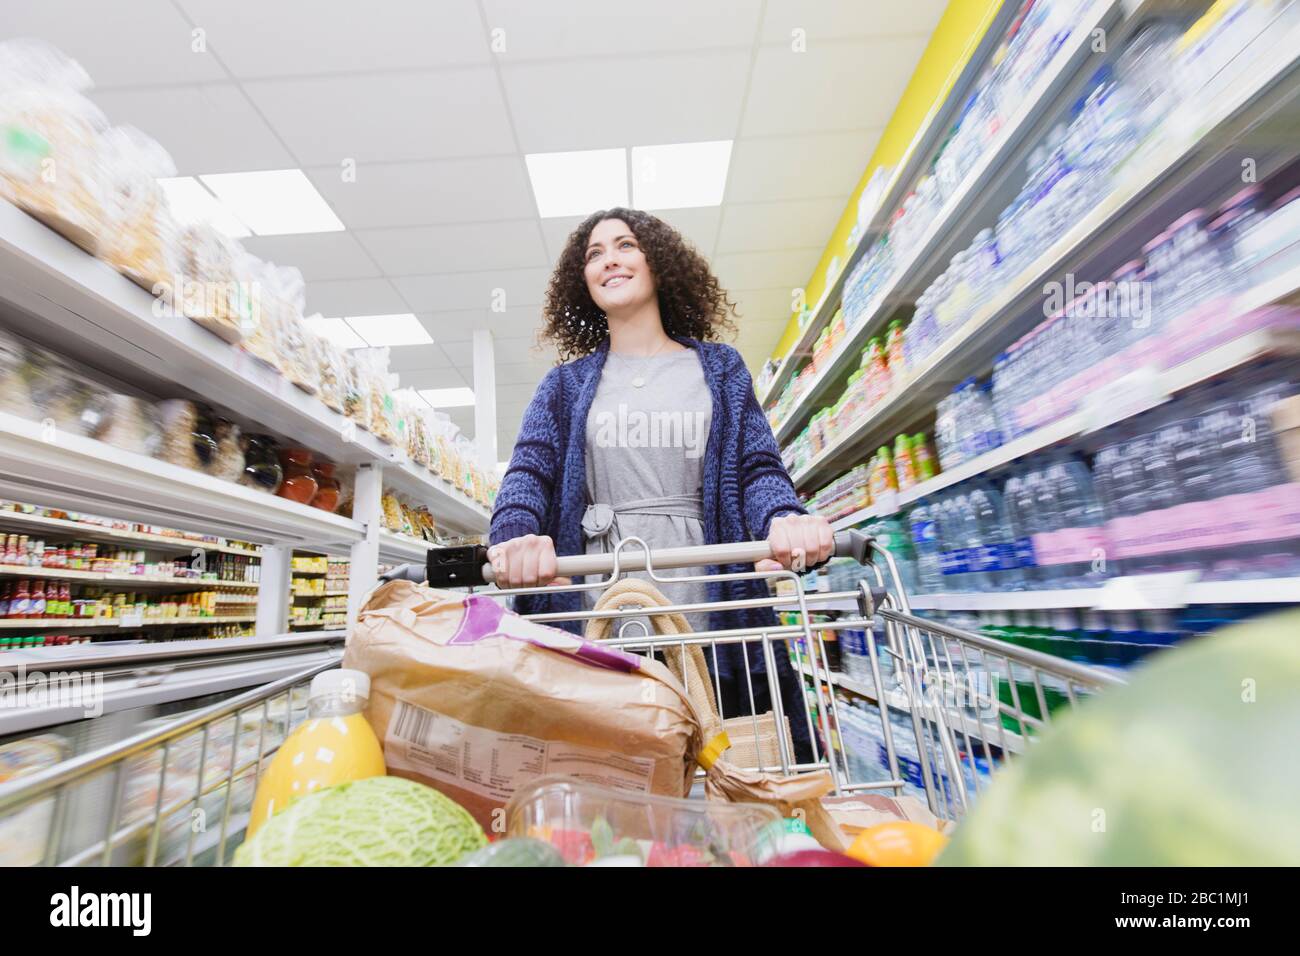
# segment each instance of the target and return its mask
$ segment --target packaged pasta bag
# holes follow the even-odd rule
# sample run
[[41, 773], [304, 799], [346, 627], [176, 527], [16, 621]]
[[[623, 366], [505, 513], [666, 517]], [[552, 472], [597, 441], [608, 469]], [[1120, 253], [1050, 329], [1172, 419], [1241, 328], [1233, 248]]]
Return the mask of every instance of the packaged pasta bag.
[[381, 499], [382, 519], [385, 528], [390, 531], [397, 532], [401, 531], [403, 523], [400, 504], [395, 496], [390, 492], [383, 492]]
[[457, 442], [459, 459], [455, 482], [456, 488], [469, 495], [473, 490], [472, 471], [477, 458], [476, 449], [472, 442], [464, 435], [458, 435]]
[[105, 115], [82, 94], [93, 85], [84, 68], [45, 41], [23, 38], [0, 42], [0, 189], [5, 197], [92, 254], [99, 255], [105, 239], [105, 195], [103, 171], [98, 154], [101, 133], [109, 127]]
[[256, 260], [244, 252], [241, 245], [207, 222], [189, 224], [180, 229], [179, 255], [181, 266], [176, 288], [172, 288], [173, 307], [193, 321], [232, 344], [240, 343], [255, 327], [262, 304], [256, 290], [260, 279], [257, 271], [246, 267], [247, 260]]
[[176, 167], [169, 154], [155, 141], [134, 127], [111, 127], [100, 137], [100, 150], [106, 174], [108, 228], [103, 256], [114, 268], [171, 305], [176, 277], [183, 267], [180, 231], [158, 179], [176, 175]]
[[310, 394], [317, 394], [320, 378], [319, 351], [313, 347], [312, 340], [316, 338], [300, 315], [289, 317], [282, 327], [281, 348], [283, 373], [297, 387]]
[[368, 405], [363, 399], [361, 360], [358, 350], [344, 350], [341, 354], [341, 362], [339, 368], [341, 375], [341, 389], [343, 404], [343, 413], [362, 427], [369, 428]]
[[293, 305], [285, 298], [292, 293], [292, 276], [285, 276], [285, 272], [297, 273], [297, 270], [283, 270], [254, 256], [247, 255], [239, 260], [238, 272], [247, 278], [254, 298], [253, 321], [249, 330], [240, 341], [241, 347], [251, 355], [278, 371], [282, 371], [281, 361], [284, 330], [288, 317], [293, 314]]
[[395, 394], [396, 407], [402, 422], [402, 429], [404, 440], [404, 447], [410, 459], [421, 466], [428, 467], [429, 460], [427, 427], [419, 406], [425, 404], [413, 390], [408, 388], [398, 390]]
[[76, 369], [55, 355], [33, 347], [29, 349], [28, 384], [32, 405], [28, 417], [42, 421], [49, 435], [60, 433], [91, 437], [101, 426], [110, 393], [108, 389], [88, 378], [80, 369]]
[[395, 377], [390, 378], [388, 369], [389, 351], [387, 347], [356, 350], [359, 383], [365, 408], [363, 422], [370, 431], [382, 440], [397, 447], [401, 447], [398, 434], [396, 411], [392, 387]]
[[307, 347], [314, 352], [314, 361], [318, 370], [317, 395], [326, 406], [337, 412], [344, 413], [345, 407], [344, 397], [346, 382], [346, 371], [343, 351], [323, 336], [316, 334], [310, 330], [311, 320], [321, 317], [317, 314], [308, 319], [305, 335]]

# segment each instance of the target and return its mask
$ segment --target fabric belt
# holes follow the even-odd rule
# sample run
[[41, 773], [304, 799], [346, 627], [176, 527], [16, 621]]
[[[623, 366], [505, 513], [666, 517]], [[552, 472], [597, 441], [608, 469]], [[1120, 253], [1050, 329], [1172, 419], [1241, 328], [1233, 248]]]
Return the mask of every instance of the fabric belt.
[[607, 553], [613, 550], [614, 543], [623, 538], [619, 525], [618, 516], [626, 514], [673, 516], [703, 521], [702, 503], [696, 495], [671, 495], [661, 497], [640, 499], [616, 505], [597, 503], [588, 505], [582, 520], [582, 528], [589, 544], [588, 553], [592, 552], [592, 543], [600, 543], [600, 553]]

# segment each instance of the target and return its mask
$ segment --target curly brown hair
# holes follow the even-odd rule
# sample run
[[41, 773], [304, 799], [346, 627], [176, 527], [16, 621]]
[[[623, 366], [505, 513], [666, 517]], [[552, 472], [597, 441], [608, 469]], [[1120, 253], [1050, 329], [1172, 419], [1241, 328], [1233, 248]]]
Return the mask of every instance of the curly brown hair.
[[711, 271], [707, 261], [675, 228], [649, 213], [619, 207], [595, 212], [586, 218], [570, 236], [558, 260], [548, 286], [544, 311], [545, 323], [538, 338], [553, 343], [562, 362], [594, 352], [608, 332], [607, 317], [592, 300], [584, 274], [586, 249], [592, 230], [602, 221], [613, 219], [627, 223], [637, 240], [656, 281], [658, 302], [666, 334], [715, 341], [724, 332], [736, 331], [730, 317], [736, 314], [736, 307]]

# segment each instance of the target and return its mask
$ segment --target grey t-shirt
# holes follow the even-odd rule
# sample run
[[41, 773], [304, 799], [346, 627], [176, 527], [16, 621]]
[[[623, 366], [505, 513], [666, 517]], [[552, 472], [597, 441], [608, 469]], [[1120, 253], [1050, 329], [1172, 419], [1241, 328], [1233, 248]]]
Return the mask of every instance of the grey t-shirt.
[[[620, 537], [639, 536], [652, 550], [705, 544], [701, 505], [703, 462], [712, 416], [712, 400], [696, 350], [689, 348], [647, 358], [624, 358], [613, 352], [608, 355], [586, 423], [587, 511], [583, 521], [588, 553], [611, 552]], [[659, 586], [669, 600], [681, 604], [707, 601], [705, 582]], [[694, 630], [706, 630], [706, 614], [692, 614], [687, 619]], [[667, 570], [655, 573], [670, 577], [701, 573], [699, 568]], [[587, 606], [592, 607], [600, 592], [586, 591]], [[623, 553], [634, 554], [640, 549], [630, 544]], [[640, 628], [630, 627], [626, 634], [640, 634]], [[643, 379], [642, 388], [633, 383]]]

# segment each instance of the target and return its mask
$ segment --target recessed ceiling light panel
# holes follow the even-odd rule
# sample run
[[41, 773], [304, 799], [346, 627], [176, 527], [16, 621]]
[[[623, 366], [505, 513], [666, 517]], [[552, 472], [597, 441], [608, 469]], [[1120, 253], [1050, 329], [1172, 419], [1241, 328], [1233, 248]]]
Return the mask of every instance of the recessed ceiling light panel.
[[473, 389], [465, 387], [443, 389], [423, 389], [418, 392], [429, 405], [435, 408], [446, 408], [472, 406], [475, 402]]
[[599, 209], [628, 205], [626, 149], [615, 149], [529, 154], [525, 158], [540, 216], [546, 218], [589, 214]]
[[346, 324], [371, 347], [432, 344], [434, 340], [414, 314], [400, 314], [353, 316], [346, 317]]
[[229, 210], [259, 236], [340, 231], [346, 228], [301, 169], [277, 170], [204, 175], [199, 178]]
[[639, 209], [672, 209], [717, 206], [722, 203], [733, 143], [729, 140], [705, 142], [632, 147], [632, 190], [634, 202]]

